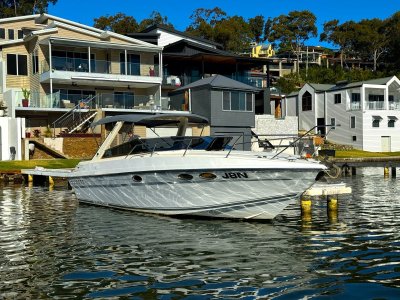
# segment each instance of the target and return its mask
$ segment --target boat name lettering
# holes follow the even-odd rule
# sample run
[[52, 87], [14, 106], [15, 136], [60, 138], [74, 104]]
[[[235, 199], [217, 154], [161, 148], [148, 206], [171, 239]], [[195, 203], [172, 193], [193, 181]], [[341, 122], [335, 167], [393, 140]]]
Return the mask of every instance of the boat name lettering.
[[227, 172], [221, 177], [227, 179], [229, 178], [234, 179], [244, 178], [248, 178], [248, 176], [246, 172], [228, 172], [227, 174]]

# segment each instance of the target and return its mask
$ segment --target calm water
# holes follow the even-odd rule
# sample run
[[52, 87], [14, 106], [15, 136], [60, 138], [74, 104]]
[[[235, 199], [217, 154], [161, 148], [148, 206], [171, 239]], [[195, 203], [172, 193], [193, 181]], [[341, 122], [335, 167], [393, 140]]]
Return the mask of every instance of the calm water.
[[339, 218], [336, 222], [327, 220], [325, 201], [315, 201], [311, 223], [302, 221], [298, 205], [291, 207], [271, 223], [242, 222], [223, 220], [179, 219], [138, 214], [89, 206], [78, 205], [74, 193], [59, 187], [54, 189], [6, 186], [0, 188], [0, 299], [247, 299], [400, 299], [400, 179], [383, 179], [383, 169], [365, 169], [355, 177], [343, 179], [353, 188], [353, 195], [340, 198]]

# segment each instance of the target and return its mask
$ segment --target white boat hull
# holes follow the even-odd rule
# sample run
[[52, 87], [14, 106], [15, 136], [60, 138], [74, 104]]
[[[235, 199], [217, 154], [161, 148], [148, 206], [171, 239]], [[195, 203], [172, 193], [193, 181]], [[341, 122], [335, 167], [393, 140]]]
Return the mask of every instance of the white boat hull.
[[[163, 158], [159, 157], [132, 159], [122, 159], [111, 161], [107, 164], [101, 163], [89, 163], [90, 168], [81, 168], [69, 180], [76, 193], [78, 200], [85, 203], [149, 213], [168, 215], [188, 215], [208, 217], [251, 219], [273, 219], [315, 182], [316, 175], [323, 167], [317, 164], [312, 164], [289, 162], [287, 168], [280, 160], [279, 167], [270, 161], [251, 158], [228, 159], [221, 155], [214, 158], [208, 157], [206, 161], [201, 156], [197, 158], [180, 156], [176, 159], [168, 157], [169, 165], [163, 164]], [[202, 177], [202, 173], [213, 174], [216, 178], [210, 179]], [[146, 170], [140, 167], [141, 162]]]

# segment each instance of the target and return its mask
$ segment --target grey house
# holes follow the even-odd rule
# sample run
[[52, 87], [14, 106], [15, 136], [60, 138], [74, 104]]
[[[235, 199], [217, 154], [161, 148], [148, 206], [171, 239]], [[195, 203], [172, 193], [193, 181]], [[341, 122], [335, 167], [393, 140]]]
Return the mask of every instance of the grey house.
[[221, 75], [216, 75], [211, 77], [205, 78], [179, 88], [170, 93], [170, 110], [190, 111], [208, 118], [210, 122], [210, 135], [228, 135], [234, 137], [232, 144], [236, 141], [235, 148], [242, 150], [251, 150], [251, 129], [255, 124], [255, 94], [261, 90], [251, 86], [231, 79]]

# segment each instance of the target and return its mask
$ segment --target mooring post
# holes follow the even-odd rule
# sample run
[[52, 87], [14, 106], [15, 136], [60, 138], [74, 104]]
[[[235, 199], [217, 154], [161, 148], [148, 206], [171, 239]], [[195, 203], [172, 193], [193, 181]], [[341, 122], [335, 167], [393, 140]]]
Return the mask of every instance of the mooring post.
[[311, 214], [312, 204], [310, 196], [301, 195], [301, 212], [302, 220], [306, 222], [310, 222], [311, 220]]
[[328, 218], [330, 222], [336, 222], [338, 218], [338, 199], [337, 195], [328, 195], [327, 198], [327, 212]]
[[390, 177], [389, 176], [389, 167], [385, 166], [384, 169], [384, 178]]
[[355, 176], [356, 174], [356, 167], [351, 167], [351, 172], [352, 176]]
[[48, 176], [48, 184], [49, 186], [53, 186], [54, 185], [54, 181], [52, 177], [50, 176]]
[[391, 167], [391, 174], [392, 178], [396, 178], [396, 167]]

